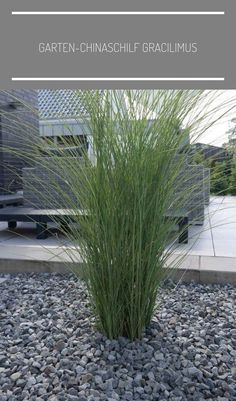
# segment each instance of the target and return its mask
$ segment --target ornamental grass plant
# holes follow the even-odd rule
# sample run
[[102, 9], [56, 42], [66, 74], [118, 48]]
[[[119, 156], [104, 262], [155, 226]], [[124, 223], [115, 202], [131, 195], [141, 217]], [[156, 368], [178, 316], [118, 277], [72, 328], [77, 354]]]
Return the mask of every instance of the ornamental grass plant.
[[[73, 145], [69, 147], [65, 137], [61, 137], [61, 146], [40, 140], [36, 143], [28, 138], [27, 149], [21, 151], [19, 156], [44, 171], [26, 183], [35, 194], [35, 198], [49, 207], [70, 209], [74, 211], [73, 219], [69, 217], [62, 218], [62, 230], [72, 246], [72, 251], [67, 247], [68, 255], [77, 250], [84, 263], [83, 277], [86, 283], [98, 329], [110, 339], [125, 336], [131, 339], [140, 338], [152, 319], [160, 286], [163, 280], [180, 260], [180, 256], [174, 256], [178, 241], [179, 234], [176, 228], [178, 217], [176, 211], [185, 209], [188, 200], [196, 189], [194, 177], [191, 177], [187, 162], [189, 158], [189, 134], [193, 132], [196, 138], [220, 118], [213, 106], [213, 96], [211, 91], [189, 90], [125, 90], [121, 91], [98, 91], [91, 96], [90, 91], [77, 92], [83, 101], [87, 114], [80, 117], [91, 145], [92, 155], [88, 155], [86, 147], [81, 146], [80, 137], [75, 135]], [[74, 272], [79, 275], [81, 270], [75, 266]], [[227, 111], [236, 105], [229, 102]], [[13, 151], [11, 145], [7, 151]], [[60, 185], [63, 181], [67, 186]], [[184, 185], [187, 179], [188, 185]]]

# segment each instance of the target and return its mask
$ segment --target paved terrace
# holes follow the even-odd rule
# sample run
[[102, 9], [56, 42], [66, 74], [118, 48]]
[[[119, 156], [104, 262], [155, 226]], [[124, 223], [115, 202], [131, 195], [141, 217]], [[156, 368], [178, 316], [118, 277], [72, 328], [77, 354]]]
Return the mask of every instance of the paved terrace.
[[[176, 252], [176, 256], [188, 253], [185, 259], [181, 264], [178, 271], [178, 277], [183, 277], [187, 281], [193, 279], [200, 282], [230, 282], [236, 284], [236, 197], [215, 197], [211, 198], [210, 204], [205, 211], [205, 219], [204, 226], [191, 226], [189, 230], [189, 244], [179, 246]], [[30, 223], [19, 223], [18, 227], [14, 232], [7, 229], [7, 224], [0, 222], [0, 272], [4, 273], [30, 271], [63, 271], [71, 265], [71, 258], [66, 251], [68, 244], [61, 234], [54, 228], [56, 236], [52, 236], [45, 240], [36, 240], [36, 233], [35, 226]], [[79, 255], [74, 252], [73, 259], [79, 264], [81, 261]], [[67, 265], [65, 268], [65, 261]]]

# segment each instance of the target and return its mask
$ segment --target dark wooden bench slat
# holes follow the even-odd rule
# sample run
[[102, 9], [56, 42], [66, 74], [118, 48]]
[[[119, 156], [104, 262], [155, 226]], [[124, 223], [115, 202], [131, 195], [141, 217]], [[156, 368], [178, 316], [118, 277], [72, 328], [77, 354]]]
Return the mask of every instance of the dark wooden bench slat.
[[[7, 207], [2, 209], [0, 213], [0, 221], [4, 221], [8, 222], [8, 227], [11, 229], [17, 228], [16, 227], [17, 222], [32, 222], [36, 223], [37, 229], [37, 239], [43, 239], [47, 238], [47, 222], [53, 222], [57, 219], [68, 217], [73, 220], [73, 216], [75, 218], [79, 216], [88, 216], [88, 213], [86, 211], [69, 209], [38, 209], [23, 207]], [[179, 229], [179, 243], [188, 243], [188, 218], [187, 213], [181, 210], [177, 211], [171, 211], [166, 214], [166, 218], [176, 218]]]
[[53, 222], [58, 219], [59, 223], [61, 218], [69, 217], [72, 221], [74, 216], [75, 220], [77, 216], [87, 216], [88, 214], [80, 209], [76, 211], [72, 209], [55, 209], [57, 210], [49, 209], [38, 209], [22, 207], [8, 207], [1, 210], [0, 215], [0, 221], [8, 222], [9, 229], [15, 229], [18, 221], [25, 222], [32, 222], [36, 223], [37, 233], [37, 239], [47, 239], [47, 222]]

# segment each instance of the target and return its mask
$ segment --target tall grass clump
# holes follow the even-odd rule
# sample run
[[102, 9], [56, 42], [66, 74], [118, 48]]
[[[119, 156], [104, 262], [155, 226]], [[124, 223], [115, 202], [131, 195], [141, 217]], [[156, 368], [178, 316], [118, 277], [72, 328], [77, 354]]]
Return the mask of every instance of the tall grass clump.
[[[44, 197], [45, 202], [74, 210], [76, 223], [69, 228], [70, 219], [66, 218], [63, 226], [65, 235], [79, 252], [85, 264], [84, 275], [98, 328], [110, 338], [126, 336], [131, 339], [140, 338], [152, 319], [159, 287], [162, 281], [169, 272], [166, 266], [177, 245], [178, 234], [175, 229], [177, 217], [170, 218], [171, 212], [183, 209], [188, 198], [195, 189], [182, 185], [186, 179], [192, 181], [186, 166], [189, 143], [189, 132], [196, 130], [196, 136], [214, 121], [214, 111], [199, 112], [202, 104], [206, 105], [208, 94], [201, 91], [166, 90], [150, 91], [132, 90], [134, 91], [104, 91], [102, 97], [100, 91], [91, 96], [88, 90], [84, 92], [82, 97], [87, 113], [86, 117], [80, 116], [89, 135], [93, 152], [92, 159], [84, 150], [79, 158], [76, 149], [80, 146], [79, 139], [75, 137], [75, 146], [67, 149], [59, 148], [53, 153], [41, 143], [41, 151], [32, 144], [30, 153], [21, 156], [32, 161], [32, 153], [36, 165], [46, 169], [50, 177], [46, 185], [34, 186], [38, 196]], [[70, 193], [57, 184], [60, 177], [70, 188]]]
[[102, 100], [87, 104], [90, 118], [88, 122], [90, 130], [93, 134], [93, 144], [96, 163], [95, 168], [90, 171], [88, 191], [82, 201], [84, 210], [89, 210], [90, 215], [86, 224], [82, 224], [81, 249], [85, 257], [87, 268], [87, 283], [100, 329], [106, 333], [109, 338], [124, 336], [131, 338], [140, 337], [144, 329], [150, 322], [154, 309], [158, 288], [164, 276], [165, 250], [169, 242], [175, 222], [167, 219], [166, 214], [172, 203], [176, 177], [184, 161], [179, 152], [185, 135], [179, 131], [179, 124], [185, 114], [186, 94], [161, 92], [151, 98], [149, 92], [140, 93], [126, 92], [108, 92]]

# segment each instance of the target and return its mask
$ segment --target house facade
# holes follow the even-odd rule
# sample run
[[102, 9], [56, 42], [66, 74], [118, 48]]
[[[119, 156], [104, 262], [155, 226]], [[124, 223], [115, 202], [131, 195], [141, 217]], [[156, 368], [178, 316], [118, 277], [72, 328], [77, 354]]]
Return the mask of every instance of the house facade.
[[36, 90], [20, 89], [18, 90], [0, 91], [0, 195], [3, 195], [16, 192], [21, 189], [22, 186], [20, 178], [22, 168], [26, 166], [30, 165], [30, 161], [25, 160], [20, 154], [32, 145], [32, 137], [38, 138], [39, 134], [38, 107], [38, 95]]
[[[78, 142], [88, 153], [88, 155], [91, 160], [93, 159], [92, 136], [86, 127], [85, 121], [87, 113], [83, 103], [83, 90], [57, 89], [44, 89], [38, 91], [39, 117], [39, 124], [40, 136], [48, 143], [48, 147], [69, 147], [78, 146]], [[91, 90], [90, 93], [92, 97], [95, 91]]]

